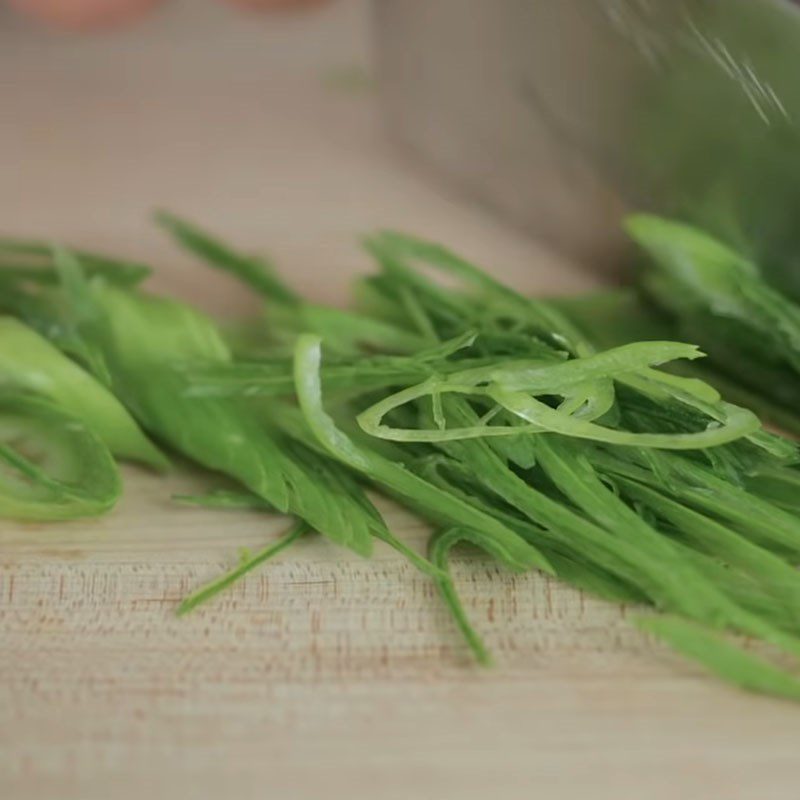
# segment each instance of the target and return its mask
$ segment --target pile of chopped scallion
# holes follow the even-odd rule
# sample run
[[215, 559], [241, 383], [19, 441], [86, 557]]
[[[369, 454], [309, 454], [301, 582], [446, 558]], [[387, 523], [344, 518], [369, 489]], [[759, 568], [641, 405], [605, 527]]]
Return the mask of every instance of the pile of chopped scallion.
[[[627, 227], [652, 260], [641, 281], [643, 297], [627, 290], [548, 302], [528, 299], [440, 246], [390, 232], [365, 241], [379, 269], [357, 283], [354, 311], [310, 304], [284, 284], [266, 261], [240, 253], [170, 214], [158, 220], [180, 243], [212, 266], [232, 273], [264, 298], [262, 318], [223, 326], [184, 303], [142, 290], [148, 268], [94, 254], [17, 239], [0, 242], [0, 515], [19, 520], [62, 520], [106, 513], [122, 493], [117, 459], [164, 471], [172, 451], [226, 478], [220, 490], [178, 500], [218, 508], [253, 508], [294, 518], [287, 534], [185, 600], [178, 611], [187, 612], [312, 531], [368, 557], [376, 538], [397, 549], [434, 582], [478, 661], [490, 656], [465, 614], [447, 568], [450, 549], [469, 542], [512, 571], [540, 570], [601, 598], [642, 608], [634, 623], [729, 682], [760, 692], [800, 699], [800, 682], [786, 666], [786, 657], [800, 658], [800, 476], [796, 444], [764, 429], [752, 409], [791, 430], [800, 393], [800, 308], [765, 285], [754, 265], [698, 231], [654, 217], [636, 216]], [[393, 536], [366, 492], [372, 486], [416, 511], [435, 527], [425, 557]], [[675, 340], [697, 341], [713, 355], [711, 367], [698, 366], [699, 348]]]

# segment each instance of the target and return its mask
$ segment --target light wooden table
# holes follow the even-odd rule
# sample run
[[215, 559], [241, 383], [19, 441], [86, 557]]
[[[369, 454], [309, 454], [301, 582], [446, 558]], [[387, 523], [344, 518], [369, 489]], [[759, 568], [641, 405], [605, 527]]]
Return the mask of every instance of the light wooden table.
[[[600, 603], [538, 576], [512, 577], [484, 561], [459, 561], [456, 567], [469, 611], [497, 655], [492, 671], [474, 668], [429, 583], [384, 548], [368, 563], [319, 541], [307, 541], [192, 617], [175, 620], [174, 605], [186, 592], [233, 563], [241, 546], [258, 547], [286, 524], [263, 515], [197, 511], [170, 504], [170, 493], [198, 482], [187, 475], [162, 479], [127, 469], [125, 499], [115, 513], [100, 521], [59, 526], [0, 525], [0, 796], [5, 800], [40, 798], [374, 798], [378, 800], [461, 798], [745, 798], [795, 798], [800, 780], [800, 708], [726, 689], [629, 629], [621, 609]], [[451, 194], [385, 145], [371, 95], [332, 88], [343, 68], [365, 61], [366, 9], [360, 2], [342, 4], [301, 24], [251, 24], [191, 0], [123, 37], [95, 42], [40, 38], [0, 17], [0, 227], [18, 233], [40, 233], [127, 253], [159, 264], [159, 285], [225, 314], [248, 302], [239, 290], [172, 251], [146, 222], [151, 207], [162, 204], [209, 223], [246, 246], [268, 246], [296, 285], [320, 300], [342, 301], [349, 276], [370, 266], [355, 244], [357, 234], [382, 226], [403, 228], [450, 242], [527, 291], [569, 290], [592, 282], [580, 271]], [[426, 527], [397, 507], [384, 506], [393, 528], [415, 546], [423, 543]]]

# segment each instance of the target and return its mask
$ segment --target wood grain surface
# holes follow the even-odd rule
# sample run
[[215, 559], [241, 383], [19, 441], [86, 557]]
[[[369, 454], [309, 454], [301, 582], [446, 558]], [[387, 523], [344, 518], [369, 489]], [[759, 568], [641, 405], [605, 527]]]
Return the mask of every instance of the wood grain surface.
[[[240, 547], [257, 547], [278, 535], [286, 521], [257, 513], [203, 511], [176, 505], [170, 494], [205, 485], [206, 477], [178, 472], [165, 479], [127, 468], [125, 497], [117, 511], [101, 520], [53, 526], [0, 523], [0, 796], [3, 800], [183, 798], [372, 798], [384, 800], [467, 798], [714, 798], [760, 800], [796, 797], [800, 783], [800, 711], [792, 705], [749, 696], [720, 685], [630, 629], [624, 609], [599, 603], [539, 575], [513, 576], [479, 558], [461, 556], [454, 565], [468, 610], [497, 656], [492, 670], [474, 667], [429, 582], [384, 547], [369, 562], [310, 538], [197, 613], [178, 620], [173, 610], [184, 594], [235, 562]], [[270, 248], [294, 283], [320, 300], [342, 301], [348, 277], [369, 267], [354, 243], [359, 233], [381, 226], [401, 227], [453, 243], [526, 291], [565, 291], [592, 283], [587, 275], [450, 193], [385, 145], [371, 92], [347, 90], [330, 75], [366, 63], [367, 6], [345, 1], [301, 22], [248, 21], [194, 0], [168, 6], [160, 16], [129, 34], [98, 41], [50, 38], [0, 15], [0, 225], [11, 232], [40, 233], [112, 249], [159, 264], [158, 285], [225, 314], [248, 303], [241, 291], [176, 255], [150, 228], [146, 214], [160, 203], [202, 220], [249, 246]], [[381, 500], [391, 527], [414, 546], [422, 547], [428, 530], [410, 514]]]

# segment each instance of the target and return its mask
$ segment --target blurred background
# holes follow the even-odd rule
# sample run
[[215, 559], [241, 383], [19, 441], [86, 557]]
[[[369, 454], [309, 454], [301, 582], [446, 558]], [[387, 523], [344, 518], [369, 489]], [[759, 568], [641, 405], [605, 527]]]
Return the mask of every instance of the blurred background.
[[350, 274], [368, 267], [357, 246], [357, 236], [378, 227], [402, 228], [447, 242], [530, 287], [567, 289], [581, 282], [579, 270], [461, 195], [397, 146], [380, 110], [380, 88], [373, 56], [375, 10], [367, 0], [336, 0], [299, 13], [255, 13], [210, 0], [175, 0], [161, 4], [136, 23], [92, 33], [56, 30], [0, 4], [0, 229], [11, 234], [44, 236], [157, 262], [160, 285], [220, 311], [231, 311], [245, 301], [237, 287], [206, 271], [196, 272], [188, 260], [170, 248], [149, 221], [153, 208], [166, 206], [246, 246], [268, 250], [294, 282], [315, 298], [342, 300]]

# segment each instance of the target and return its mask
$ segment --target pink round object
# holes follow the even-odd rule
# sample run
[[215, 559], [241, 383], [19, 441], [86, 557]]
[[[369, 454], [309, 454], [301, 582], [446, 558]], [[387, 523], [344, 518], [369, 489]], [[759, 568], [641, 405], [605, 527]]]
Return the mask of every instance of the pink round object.
[[287, 11], [308, 9], [328, 2], [328, 0], [225, 0], [226, 3], [245, 9], [254, 10], [264, 10]]
[[9, 5], [22, 13], [54, 27], [71, 30], [90, 30], [114, 27], [133, 20], [161, 2], [161, 0], [7, 0]]

